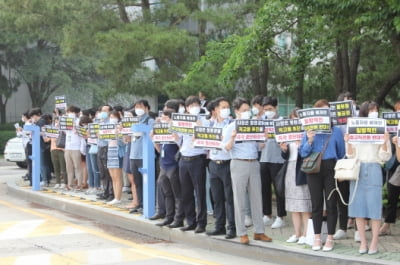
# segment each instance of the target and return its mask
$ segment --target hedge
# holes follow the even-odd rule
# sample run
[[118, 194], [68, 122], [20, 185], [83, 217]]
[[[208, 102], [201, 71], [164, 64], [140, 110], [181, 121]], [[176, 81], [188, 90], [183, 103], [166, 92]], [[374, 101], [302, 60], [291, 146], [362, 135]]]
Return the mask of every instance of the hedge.
[[8, 140], [14, 137], [16, 137], [16, 132], [14, 127], [14, 123], [9, 123], [5, 124], [0, 124], [0, 154], [4, 154], [4, 149], [6, 144]]

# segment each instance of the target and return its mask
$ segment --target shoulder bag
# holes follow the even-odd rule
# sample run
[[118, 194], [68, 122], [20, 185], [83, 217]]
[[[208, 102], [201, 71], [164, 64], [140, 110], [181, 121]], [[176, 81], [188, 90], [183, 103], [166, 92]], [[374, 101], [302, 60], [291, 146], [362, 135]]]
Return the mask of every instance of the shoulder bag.
[[304, 158], [301, 166], [301, 170], [307, 174], [313, 174], [318, 173], [320, 172], [320, 168], [322, 157], [326, 149], [330, 139], [331, 135], [327, 138], [327, 139], [321, 152], [313, 152], [308, 156]]

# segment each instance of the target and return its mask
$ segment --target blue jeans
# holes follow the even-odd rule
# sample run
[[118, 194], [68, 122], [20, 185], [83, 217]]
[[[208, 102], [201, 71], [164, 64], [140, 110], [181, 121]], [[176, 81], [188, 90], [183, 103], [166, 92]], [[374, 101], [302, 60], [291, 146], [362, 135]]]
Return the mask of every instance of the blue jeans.
[[86, 163], [88, 174], [89, 187], [95, 188], [99, 188], [100, 186], [100, 177], [99, 170], [97, 162], [97, 154], [90, 154], [88, 153], [90, 146], [91, 145], [88, 145], [86, 159]]

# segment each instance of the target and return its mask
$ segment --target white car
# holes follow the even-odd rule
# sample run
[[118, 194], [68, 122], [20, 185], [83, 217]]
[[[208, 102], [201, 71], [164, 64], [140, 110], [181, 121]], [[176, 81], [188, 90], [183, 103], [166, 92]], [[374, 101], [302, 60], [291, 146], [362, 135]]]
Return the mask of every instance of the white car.
[[16, 137], [8, 140], [4, 150], [4, 159], [7, 161], [12, 162], [16, 162], [17, 166], [22, 167], [20, 168], [25, 168], [27, 167], [25, 151], [22, 141], [22, 137]]

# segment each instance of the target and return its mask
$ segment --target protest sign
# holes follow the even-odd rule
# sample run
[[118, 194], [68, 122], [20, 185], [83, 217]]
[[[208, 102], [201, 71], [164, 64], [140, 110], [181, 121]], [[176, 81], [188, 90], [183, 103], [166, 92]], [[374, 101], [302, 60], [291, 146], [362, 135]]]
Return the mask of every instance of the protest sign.
[[400, 112], [383, 112], [382, 114], [382, 118], [386, 120], [386, 126], [387, 132], [392, 133], [396, 133], [399, 124], [400, 116]]
[[301, 122], [299, 119], [282, 119], [280, 120], [276, 120], [274, 121], [275, 133], [275, 138], [278, 143], [282, 142], [286, 142], [299, 141], [302, 139], [304, 132]]
[[172, 119], [170, 129], [171, 133], [172, 132], [189, 135], [193, 135], [194, 133], [194, 127], [197, 126], [197, 121], [198, 117], [195, 115], [183, 114], [173, 113], [172, 115]]
[[265, 125], [264, 120], [246, 120], [238, 119], [240, 120], [236, 120], [236, 135], [235, 140], [236, 142], [251, 141], [265, 141]]
[[41, 128], [42, 130], [43, 136], [49, 138], [58, 138], [59, 134], [59, 128], [54, 126], [46, 125]]
[[104, 140], [113, 140], [117, 139], [117, 128], [116, 130], [117, 125], [115, 124], [101, 124], [99, 128], [99, 139]]
[[162, 144], [166, 144], [175, 143], [175, 139], [173, 135], [171, 133], [169, 129], [169, 124], [167, 123], [158, 122], [153, 124], [153, 139], [152, 137], [153, 142]]
[[194, 131], [194, 135], [193, 146], [198, 148], [217, 149], [222, 149], [222, 128], [207, 127], [199, 126], [195, 126]]
[[384, 119], [360, 118], [349, 118], [347, 126], [347, 132], [349, 136], [348, 142], [353, 144], [356, 143], [367, 143], [380, 144], [384, 143], [384, 135], [386, 131], [386, 122]]
[[66, 96], [64, 95], [60, 96], [55, 96], [55, 108], [62, 109], [66, 109], [67, 107]]
[[297, 111], [297, 113], [299, 117], [305, 131], [312, 130], [318, 133], [330, 133], [331, 131], [330, 113], [330, 109], [328, 108], [310, 108], [308, 109], [302, 109]]
[[140, 123], [139, 122], [139, 117], [124, 117], [123, 119], [122, 117], [121, 124], [122, 125], [121, 134], [127, 135], [125, 134], [132, 134], [132, 125]]
[[265, 133], [267, 134], [267, 139], [274, 139], [275, 137], [275, 133], [274, 120], [263, 120], [264, 122]]
[[73, 130], [74, 128], [74, 126], [75, 118], [65, 117], [67, 116], [62, 116], [59, 118], [59, 122], [60, 130], [66, 131], [67, 130]]
[[334, 126], [339, 125], [346, 125], [347, 123], [347, 119], [354, 116], [353, 103], [353, 101], [349, 100], [351, 101], [343, 101], [329, 102], [330, 114], [332, 123]]
[[78, 126], [77, 128], [77, 132], [80, 137], [85, 137], [83, 138], [87, 137], [88, 133], [87, 134], [88, 127], [86, 126]]

